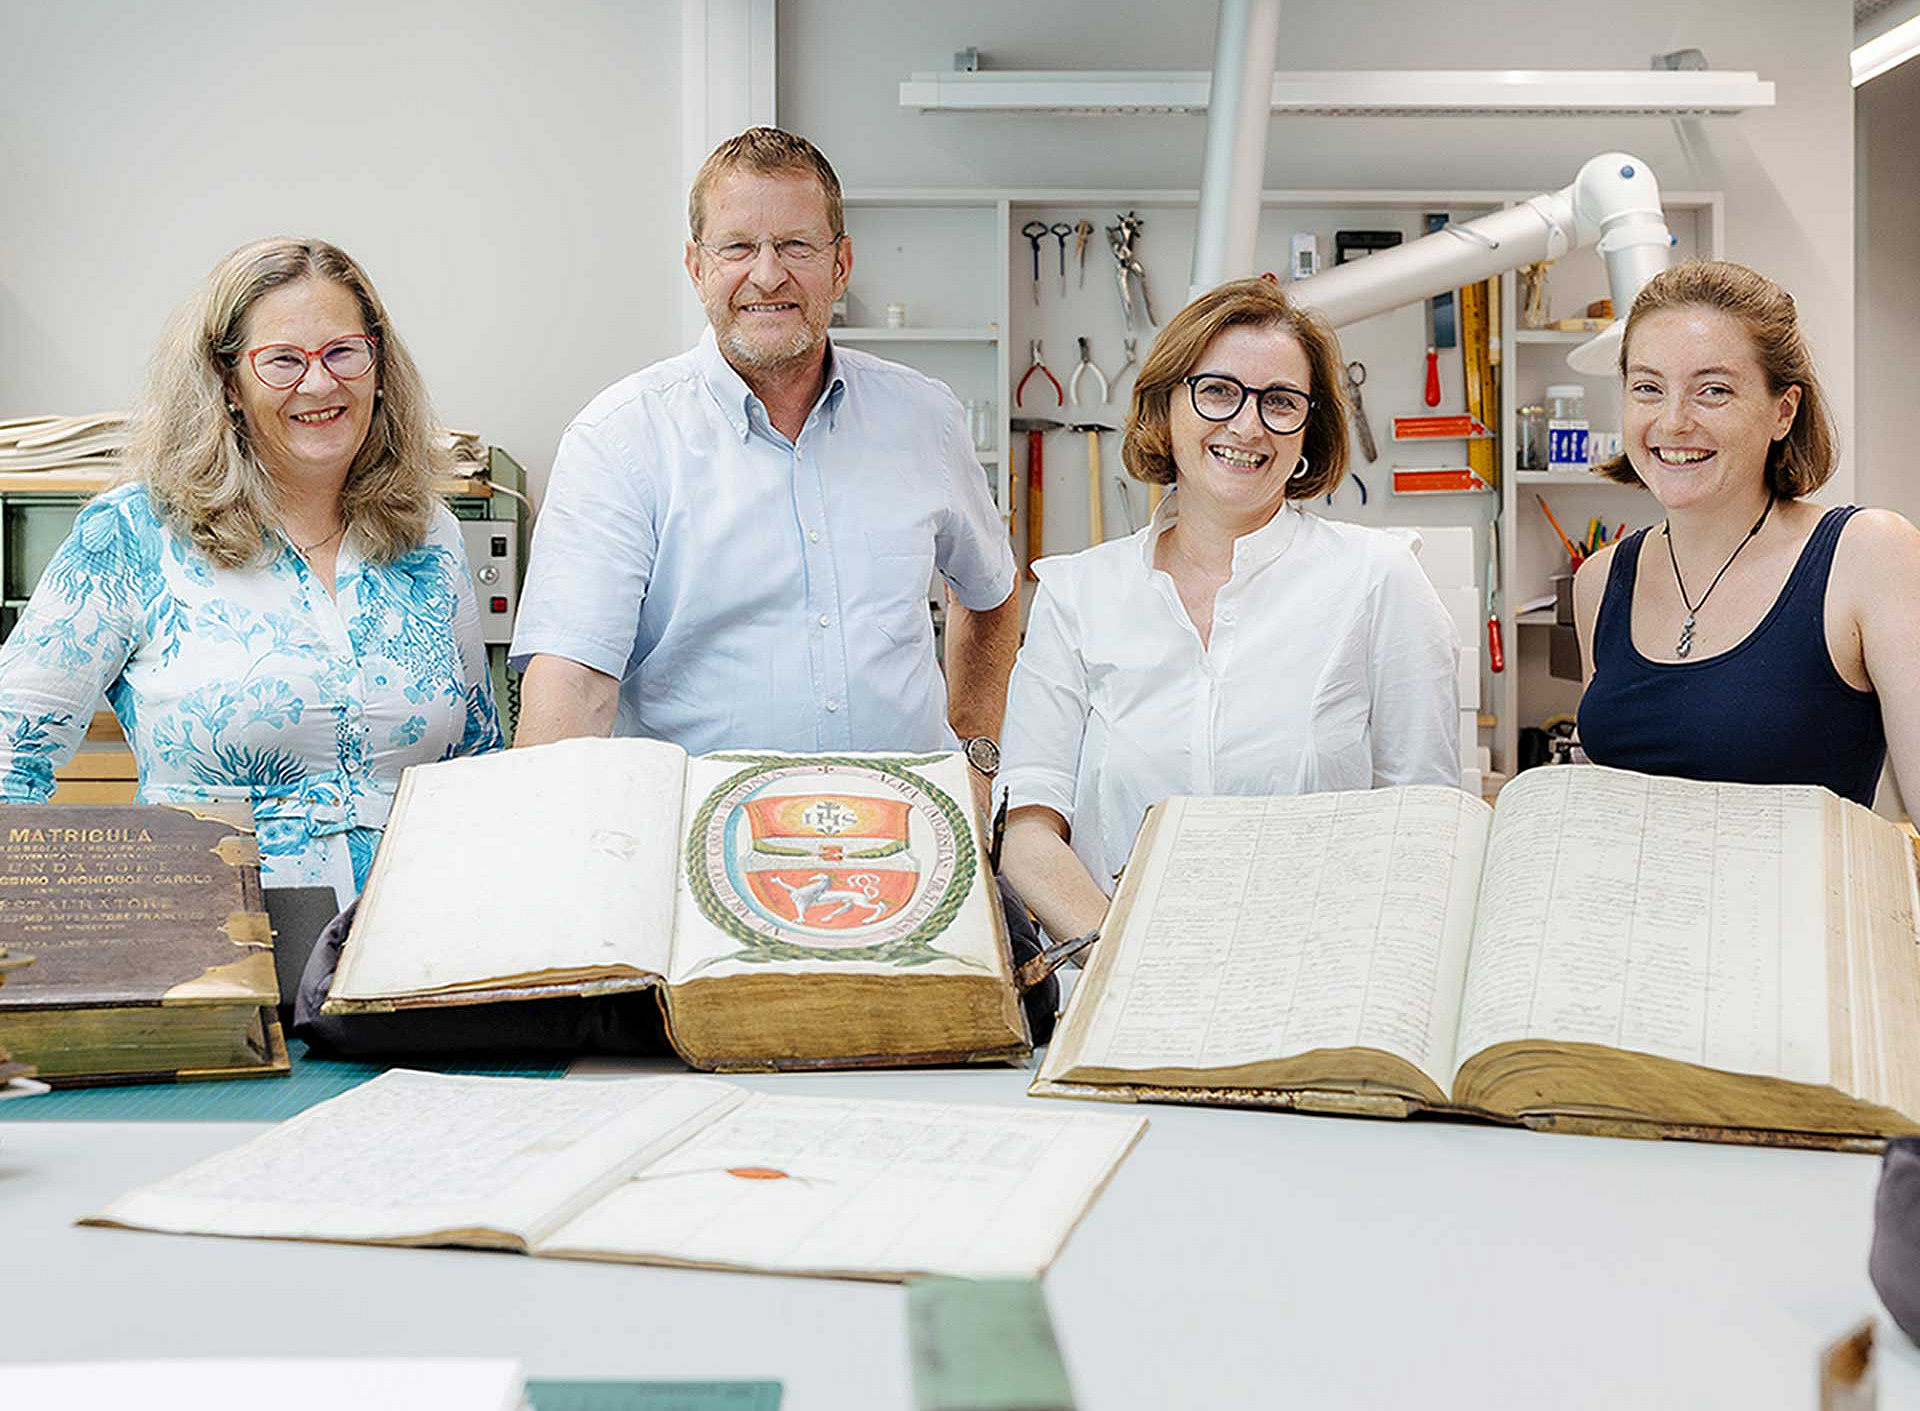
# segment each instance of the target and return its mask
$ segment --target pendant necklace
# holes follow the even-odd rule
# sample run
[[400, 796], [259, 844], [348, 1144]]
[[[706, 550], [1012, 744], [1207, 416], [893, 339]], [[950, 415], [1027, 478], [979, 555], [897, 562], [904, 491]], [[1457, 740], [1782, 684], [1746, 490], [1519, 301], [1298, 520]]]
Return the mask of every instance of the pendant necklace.
[[309, 557], [312, 552], [330, 542], [341, 534], [344, 528], [343, 524], [337, 526], [322, 539], [307, 545], [303, 546], [296, 541], [292, 541], [294, 546], [303, 559]]
[[1684, 623], [1674, 649], [1677, 657], [1684, 658], [1690, 654], [1694, 634], [1695, 616], [1738, 555], [1762, 529], [1776, 500], [1772, 491], [1761, 515], [1715, 576], [1697, 603], [1689, 600], [1671, 543], [1670, 522], [1663, 525], [1663, 535], [1666, 539], [1676, 584], [1686, 610]]

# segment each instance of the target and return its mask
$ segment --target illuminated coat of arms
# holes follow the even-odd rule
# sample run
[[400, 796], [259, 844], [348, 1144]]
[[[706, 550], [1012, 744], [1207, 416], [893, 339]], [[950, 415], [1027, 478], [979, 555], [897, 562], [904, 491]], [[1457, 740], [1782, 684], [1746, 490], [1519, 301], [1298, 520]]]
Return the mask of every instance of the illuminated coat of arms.
[[742, 770], [712, 792], [698, 812], [688, 838], [688, 877], [697, 902], [709, 921], [747, 944], [740, 959], [796, 958], [807, 955], [915, 964], [942, 957], [930, 944], [951, 920], [973, 882], [977, 867], [966, 816], [950, 796], [908, 766], [921, 760], [767, 760]]

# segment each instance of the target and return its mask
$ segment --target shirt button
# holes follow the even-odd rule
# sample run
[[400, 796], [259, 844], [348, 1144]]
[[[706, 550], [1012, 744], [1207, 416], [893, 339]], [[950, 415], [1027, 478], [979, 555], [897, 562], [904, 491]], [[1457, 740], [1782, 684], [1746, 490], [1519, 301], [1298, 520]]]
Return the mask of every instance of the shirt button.
[[810, 530], [808, 533], [808, 538], [810, 542], [818, 542], [820, 537], [818, 530]]
[[835, 700], [829, 699], [824, 702], [827, 711], [832, 712], [836, 712], [839, 707], [839, 703]]
[[358, 758], [350, 757], [345, 762], [344, 769], [349, 773], [357, 773], [361, 766]]
[[824, 628], [830, 626], [830, 617], [826, 614], [821, 614], [818, 619], [819, 625]]

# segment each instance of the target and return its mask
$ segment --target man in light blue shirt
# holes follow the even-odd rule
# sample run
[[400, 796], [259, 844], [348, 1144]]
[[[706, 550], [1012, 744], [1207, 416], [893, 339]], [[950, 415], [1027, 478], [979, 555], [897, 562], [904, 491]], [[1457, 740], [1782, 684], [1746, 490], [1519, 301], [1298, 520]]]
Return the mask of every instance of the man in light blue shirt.
[[[564, 433], [535, 535], [511, 657], [526, 670], [516, 745], [613, 732], [669, 739], [696, 753], [732, 747], [811, 751], [951, 748], [965, 740], [970, 760], [990, 775], [1019, 630], [1014, 559], [957, 401], [945, 386], [912, 370], [829, 342], [829, 314], [852, 269], [838, 182], [826, 160], [806, 140], [763, 127], [729, 140], [708, 159], [692, 188], [685, 262], [712, 325], [695, 349], [629, 376], [595, 398]], [[948, 584], [947, 680], [936, 667], [926, 595], [936, 568]]]

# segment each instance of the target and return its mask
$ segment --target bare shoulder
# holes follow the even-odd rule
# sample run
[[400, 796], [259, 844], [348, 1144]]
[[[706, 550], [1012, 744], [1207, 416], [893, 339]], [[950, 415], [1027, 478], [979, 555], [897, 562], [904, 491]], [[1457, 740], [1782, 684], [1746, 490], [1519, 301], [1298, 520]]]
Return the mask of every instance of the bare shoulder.
[[1878, 508], [1864, 508], [1852, 515], [1842, 530], [1837, 548], [1844, 559], [1864, 567], [1870, 572], [1889, 571], [1914, 571], [1920, 568], [1920, 529], [1896, 511]]
[[1577, 613], [1583, 604], [1596, 604], [1603, 593], [1611, 568], [1612, 559], [1618, 546], [1618, 542], [1608, 544], [1584, 560], [1574, 577], [1574, 590]]
[[1876, 508], [1859, 510], [1848, 519], [1835, 546], [1830, 592], [1839, 599], [1837, 605], [1864, 619], [1882, 606], [1911, 604], [1920, 593], [1920, 530], [1898, 512]]

